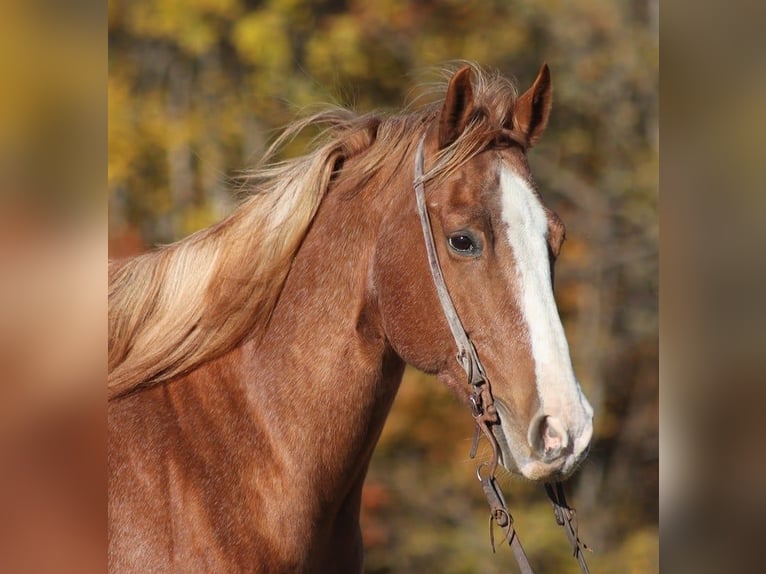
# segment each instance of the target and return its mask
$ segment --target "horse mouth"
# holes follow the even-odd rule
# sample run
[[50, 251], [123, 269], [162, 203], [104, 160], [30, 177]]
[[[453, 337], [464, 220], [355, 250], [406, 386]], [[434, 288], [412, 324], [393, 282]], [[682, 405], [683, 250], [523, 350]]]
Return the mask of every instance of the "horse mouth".
[[493, 424], [490, 428], [498, 446], [498, 462], [509, 471], [513, 473], [521, 474], [521, 471], [511, 448], [505, 429], [512, 417], [508, 408], [501, 399], [494, 397], [494, 399], [498, 414], [498, 424]]
[[512, 472], [518, 472], [513, 455], [511, 453], [507, 438], [502, 427], [502, 418], [499, 416], [500, 422], [490, 427], [492, 434], [498, 446], [498, 461], [503, 467]]

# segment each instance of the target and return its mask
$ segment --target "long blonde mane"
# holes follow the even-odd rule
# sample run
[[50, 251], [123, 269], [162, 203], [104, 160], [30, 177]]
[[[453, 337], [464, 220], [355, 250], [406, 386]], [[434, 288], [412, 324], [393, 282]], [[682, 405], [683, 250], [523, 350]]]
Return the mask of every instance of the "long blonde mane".
[[[267, 325], [295, 255], [328, 188], [337, 177], [360, 185], [384, 166], [394, 170], [414, 146], [418, 135], [438, 113], [439, 102], [412, 113], [385, 117], [373, 114], [360, 116], [338, 107], [323, 111], [294, 124], [273, 145], [267, 157], [308, 126], [324, 128], [323, 135], [309, 154], [292, 160], [267, 165], [250, 176], [253, 192], [229, 217], [182, 240], [127, 261], [109, 263], [109, 366], [108, 391], [110, 399], [136, 388], [169, 380], [189, 371], [237, 346]], [[425, 179], [438, 178], [456, 170], [485, 145], [488, 137], [506, 123], [517, 93], [511, 83], [497, 74], [488, 74], [474, 66], [474, 97], [485, 113], [476, 117], [460, 138], [437, 156]], [[344, 160], [364, 153], [352, 170], [342, 168]]]

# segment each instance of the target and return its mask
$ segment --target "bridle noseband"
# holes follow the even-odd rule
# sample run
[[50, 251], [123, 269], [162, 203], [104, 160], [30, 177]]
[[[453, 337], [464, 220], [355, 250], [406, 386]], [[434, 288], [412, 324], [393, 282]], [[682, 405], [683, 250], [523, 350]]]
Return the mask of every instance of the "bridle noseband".
[[[475, 348], [462, 325], [447, 288], [438, 259], [429, 215], [426, 207], [424, 183], [424, 133], [419, 142], [415, 157], [415, 167], [414, 188], [418, 213], [424, 238], [429, 266], [440, 304], [457, 348], [456, 359], [466, 373], [471, 392], [469, 399], [475, 424], [475, 432], [470, 454], [471, 459], [475, 457], [481, 435], [486, 437], [493, 451], [491, 461], [478, 466], [477, 475], [490, 507], [490, 535], [493, 552], [495, 550], [492, 521], [502, 528], [516, 559], [522, 574], [532, 574], [533, 571], [513, 525], [513, 520], [495, 476], [500, 454], [499, 445], [491, 429], [492, 425], [501, 424], [494, 402], [489, 381]], [[575, 510], [567, 505], [562, 483], [557, 481], [554, 485], [545, 483], [545, 490], [552, 502], [557, 523], [564, 526], [573, 551], [584, 573], [589, 573], [582, 550], [588, 548], [578, 538]], [[481, 472], [485, 466], [490, 467], [486, 473]]]

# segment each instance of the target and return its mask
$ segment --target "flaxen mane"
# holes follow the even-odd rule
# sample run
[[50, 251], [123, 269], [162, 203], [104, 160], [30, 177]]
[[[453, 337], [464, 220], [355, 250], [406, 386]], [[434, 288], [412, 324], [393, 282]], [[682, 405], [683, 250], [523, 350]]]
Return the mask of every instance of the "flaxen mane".
[[[313, 115], [292, 126], [279, 139], [267, 156], [302, 130], [315, 125], [325, 130], [311, 153], [289, 161], [268, 165], [251, 175], [252, 194], [226, 219], [185, 239], [130, 260], [109, 264], [109, 398], [121, 395], [137, 387], [166, 381], [185, 373], [231, 349], [266, 326], [297, 251], [329, 186], [339, 180], [359, 186], [381, 170], [410, 169], [409, 158], [420, 134], [438, 113], [440, 102], [400, 116], [362, 115], [336, 108]], [[497, 74], [488, 74], [474, 66], [473, 87], [477, 111], [461, 137], [437, 156], [424, 178], [440, 178], [456, 170], [497, 135], [508, 130], [516, 91], [512, 84]], [[354, 156], [353, 167], [345, 168], [343, 163]]]

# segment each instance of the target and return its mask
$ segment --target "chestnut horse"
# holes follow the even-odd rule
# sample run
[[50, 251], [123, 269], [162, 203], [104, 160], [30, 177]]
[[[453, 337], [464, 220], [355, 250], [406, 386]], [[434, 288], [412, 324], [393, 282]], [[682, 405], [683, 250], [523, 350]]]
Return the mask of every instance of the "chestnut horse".
[[552, 270], [564, 239], [563, 222], [540, 201], [525, 154], [538, 141], [547, 124], [551, 102], [551, 79], [544, 65], [531, 88], [519, 96], [510, 81], [471, 65], [453, 73], [439, 102], [401, 115], [357, 115], [339, 108], [322, 112], [293, 125], [279, 142], [310, 126], [324, 127], [323, 135], [306, 156], [264, 167], [253, 175], [253, 193], [226, 219], [179, 242], [124, 262], [112, 262], [109, 272], [109, 567], [117, 572], [359, 572], [363, 562], [359, 517], [362, 488], [369, 462], [407, 364], [434, 375], [467, 403], [470, 391], [432, 281], [413, 191], [414, 159], [421, 139], [425, 163], [423, 181], [439, 265], [460, 318], [484, 365], [499, 417], [492, 428], [503, 467], [538, 482], [569, 476], [586, 455], [592, 433], [592, 409], [577, 383], [552, 292]]

